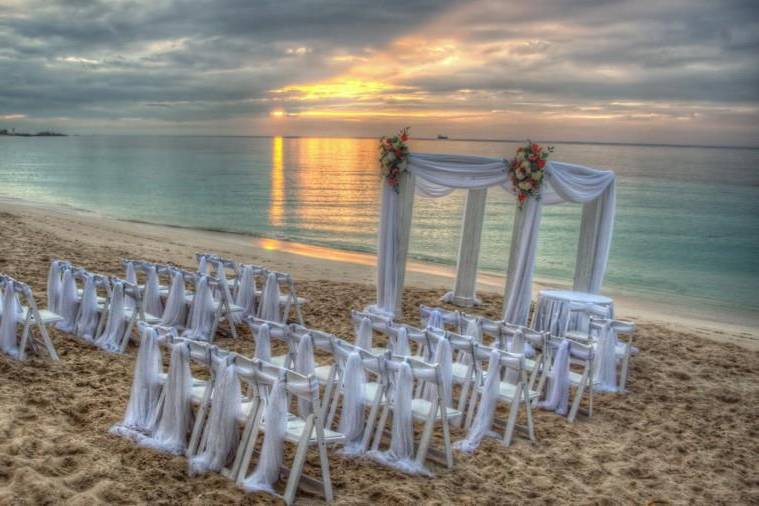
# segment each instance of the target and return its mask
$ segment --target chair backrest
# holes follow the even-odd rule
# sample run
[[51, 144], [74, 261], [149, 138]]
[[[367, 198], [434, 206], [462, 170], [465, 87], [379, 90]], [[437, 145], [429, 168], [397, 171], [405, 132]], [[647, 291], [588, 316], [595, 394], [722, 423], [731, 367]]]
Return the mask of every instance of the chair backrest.
[[[410, 325], [394, 323], [393, 325], [385, 329], [384, 333], [390, 337], [391, 343], [391, 349], [395, 349], [395, 344], [398, 338], [398, 333], [401, 328], [405, 329], [408, 339], [410, 347], [415, 348], [417, 355], [422, 355], [428, 342], [428, 338], [423, 329], [420, 329]], [[411, 349], [411, 353], [414, 354], [414, 349]], [[413, 342], [413, 347], [411, 346]]]
[[439, 316], [442, 320], [443, 326], [444, 328], [458, 332], [462, 332], [461, 324], [462, 320], [460, 311], [455, 311], [447, 310], [443, 308], [431, 307], [424, 305], [420, 305], [420, 322], [422, 327], [427, 327], [430, 323], [430, 319], [434, 316]]
[[299, 340], [306, 335], [310, 335], [315, 349], [328, 353], [334, 356], [335, 352], [335, 343], [339, 338], [332, 334], [318, 330], [308, 328], [299, 324], [293, 323], [289, 325], [290, 333]]
[[357, 333], [361, 322], [364, 318], [368, 318], [372, 323], [373, 330], [384, 333], [388, 327], [392, 326], [393, 322], [392, 318], [369, 312], [352, 310], [351, 315], [352, 322], [354, 326], [354, 331]]
[[495, 320], [480, 316], [466, 313], [462, 313], [462, 326], [464, 331], [471, 320], [479, 326], [484, 342], [486, 337], [490, 338], [490, 342], [498, 342], [501, 337], [501, 328], [504, 323], [504, 320]]
[[[526, 380], [526, 373], [524, 365], [524, 355], [512, 353], [500, 349], [487, 346], [480, 344], [476, 344], [474, 348], [476, 361], [482, 363], [490, 360], [491, 355], [494, 350], [498, 349], [499, 358], [500, 362], [499, 367], [499, 374], [505, 370], [511, 370], [516, 373], [515, 377], [522, 381]], [[483, 365], [480, 372], [487, 370]]]

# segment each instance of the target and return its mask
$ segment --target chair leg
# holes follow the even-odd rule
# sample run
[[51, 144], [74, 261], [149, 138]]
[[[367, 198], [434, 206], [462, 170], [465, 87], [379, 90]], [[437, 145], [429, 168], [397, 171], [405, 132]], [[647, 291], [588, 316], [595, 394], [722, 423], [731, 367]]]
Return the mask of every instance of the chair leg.
[[[382, 409], [379, 422], [377, 425], [374, 435], [371, 447], [371, 450], [374, 451], [378, 450], [380, 445], [383, 433], [387, 423], [388, 415], [389, 417], [390, 406], [389, 402], [386, 402]], [[368, 430], [366, 434], [369, 434]]]
[[249, 416], [247, 428], [246, 426], [247, 437], [244, 436], [240, 443], [240, 448], [243, 452], [239, 462], [236, 474], [236, 482], [239, 486], [245, 481], [252, 456], [256, 443], [258, 437], [260, 421], [263, 415], [264, 407], [257, 397], [253, 402]]
[[443, 439], [444, 447], [446, 458], [446, 464], [448, 469], [453, 469], [454, 463], [452, 449], [450, 438], [450, 430], [447, 417], [447, 410], [445, 406], [441, 404], [440, 408], [441, 414], [441, 418], [443, 433]]
[[324, 494], [325, 494], [325, 501], [329, 503], [333, 501], [333, 494], [330, 473], [329, 462], [323, 428], [321, 418], [317, 415], [315, 418], [315, 424], [317, 435], [317, 443], [319, 454], [320, 463]]
[[619, 392], [623, 394], [626, 390], [626, 380], [627, 382], [629, 364], [631, 352], [631, 344], [628, 342], [626, 345], [626, 350], [619, 376]]
[[295, 498], [302, 473], [311, 433], [313, 430], [313, 415], [310, 415], [307, 419], [300, 439], [298, 445], [292, 467], [289, 474], [283, 499], [289, 505], [293, 503]]
[[435, 419], [435, 415], [438, 411], [439, 407], [439, 402], [435, 400], [425, 423], [423, 432], [420, 441], [416, 456], [416, 463], [420, 465], [424, 464], [431, 440]]
[[510, 446], [513, 438], [514, 427], [515, 427], [521, 401], [522, 392], [521, 391], [523, 387], [521, 382], [516, 386], [516, 390], [509, 406], [509, 413], [506, 428], [505, 428], [503, 441], [506, 446]]
[[368, 446], [370, 437], [371, 437], [377, 415], [379, 410], [380, 400], [384, 394], [384, 389], [379, 387], [371, 404], [370, 411], [366, 423], [362, 440], [362, 450], [365, 451]]
[[531, 404], [529, 399], [530, 391], [528, 387], [523, 390], [523, 400], [526, 412], [527, 422], [528, 436], [531, 443], [536, 441], [534, 430], [534, 423], [532, 409]]
[[26, 349], [28, 345], [29, 338], [31, 329], [29, 324], [25, 322], [23, 329], [21, 341], [19, 347], [19, 355], [18, 357], [21, 362], [26, 358]]
[[456, 427], [461, 428], [464, 424], [465, 418], [463, 414], [465, 411], [466, 405], [466, 401], [469, 394], [469, 390], [472, 384], [472, 380], [467, 380], [462, 386], [460, 396], [458, 403], [458, 411], [462, 413], [462, 414], [456, 422]]

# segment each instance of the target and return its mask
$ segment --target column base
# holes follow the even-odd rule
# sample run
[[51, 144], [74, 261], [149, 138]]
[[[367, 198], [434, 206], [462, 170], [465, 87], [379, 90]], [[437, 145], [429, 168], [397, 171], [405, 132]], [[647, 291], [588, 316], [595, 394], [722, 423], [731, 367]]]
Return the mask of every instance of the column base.
[[481, 305], [481, 300], [474, 295], [471, 297], [467, 297], [459, 296], [455, 295], [453, 291], [448, 291], [442, 298], [441, 296], [441, 301], [449, 303], [461, 307], [468, 307], [466, 308], [475, 307]]

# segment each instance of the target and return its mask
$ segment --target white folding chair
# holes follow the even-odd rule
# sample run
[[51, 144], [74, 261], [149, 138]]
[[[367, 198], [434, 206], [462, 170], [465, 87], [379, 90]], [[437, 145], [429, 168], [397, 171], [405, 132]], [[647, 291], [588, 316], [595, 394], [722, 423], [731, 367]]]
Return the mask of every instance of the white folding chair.
[[273, 341], [277, 340], [287, 345], [287, 349], [286, 353], [277, 355], [270, 355], [269, 359], [265, 360], [265, 356], [261, 355], [260, 350], [256, 349], [254, 356], [279, 367], [290, 368], [294, 367], [297, 350], [298, 338], [290, 332], [290, 327], [284, 324], [260, 319], [253, 316], [250, 316], [244, 320], [248, 325], [255, 339], [258, 340], [263, 326], [268, 327], [270, 342], [268, 343], [269, 347], [269, 352], [271, 353]]
[[[530, 384], [524, 362], [524, 355], [498, 350], [500, 364], [496, 367], [495, 374], [499, 375], [498, 394], [498, 400], [508, 404], [508, 415], [504, 423], [494, 418], [493, 425], [503, 430], [502, 440], [506, 446], [510, 445], [516, 432], [524, 433], [530, 441], [535, 442], [534, 424], [531, 405], [533, 401], [539, 398], [539, 392], [531, 389]], [[478, 369], [477, 387], [468, 411], [466, 427], [471, 427], [478, 395], [482, 403], [487, 376], [485, 372], [491, 370], [483, 365]], [[481, 363], [489, 361], [494, 349], [477, 343], [474, 347], [474, 355], [476, 360]], [[527, 422], [525, 426], [517, 424], [518, 416], [520, 409], [524, 410]]]
[[[425, 305], [420, 305], [420, 321], [421, 327], [425, 328], [430, 326], [445, 330], [451, 330], [458, 333], [462, 333], [462, 313], [455, 310], [447, 310], [443, 308], [430, 307]], [[439, 319], [439, 322], [434, 321]]]
[[[398, 393], [397, 388], [398, 380], [397, 376], [403, 363], [411, 367], [412, 382], [423, 386], [430, 385], [432, 389], [418, 388], [412, 390], [423, 391], [428, 390], [432, 392], [431, 399], [424, 395], [414, 395], [411, 400], [411, 413], [412, 421], [423, 424], [423, 430], [413, 455], [416, 465], [422, 467], [428, 458], [444, 465], [449, 469], [453, 467], [454, 461], [450, 439], [449, 422], [464, 415], [460, 412], [445, 405], [444, 388], [439, 366], [410, 357], [393, 356], [391, 360], [386, 360], [385, 363], [392, 386], [391, 402], [385, 403], [372, 445], [372, 450], [377, 451], [380, 446], [383, 435], [391, 434], [385, 428], [391, 409], [394, 413], [393, 417], [397, 416], [394, 408], [398, 401], [395, 397]], [[442, 450], [430, 447], [435, 426], [439, 426], [442, 433], [443, 445]]]
[[[304, 418], [287, 412], [282, 443], [289, 443], [295, 445], [295, 453], [292, 463], [289, 467], [281, 466], [279, 475], [287, 473], [287, 481], [283, 494], [274, 493], [288, 505], [294, 502], [299, 488], [320, 495], [328, 502], [333, 501], [333, 496], [327, 452], [327, 446], [341, 444], [344, 439], [342, 434], [325, 428], [323, 424], [318, 384], [314, 375], [307, 376], [253, 359], [247, 359], [238, 355], [234, 357], [240, 379], [250, 384], [256, 395], [242, 411], [240, 421], [245, 424], [239, 448], [232, 469], [238, 485], [245, 487], [246, 482], [255, 474], [249, 474], [249, 468], [259, 434], [263, 433], [265, 438], [268, 431], [277, 429], [270, 425], [278, 421], [262, 421], [265, 405], [282, 400], [272, 398], [275, 383], [284, 383], [285, 393], [294, 397], [307, 400], [312, 407], [311, 412]], [[315, 447], [318, 453], [321, 479], [305, 475], [303, 472], [308, 450]]]
[[[44, 347], [51, 359], [57, 361], [59, 358], [46, 327], [62, 320], [61, 316], [46, 309], [39, 310], [29, 285], [18, 281], [11, 277], [0, 274], [0, 293], [4, 298], [10, 296], [16, 303], [0, 304], [0, 318], [8, 318], [10, 323], [15, 322], [14, 327], [22, 324], [22, 332], [20, 342], [18, 346], [18, 359], [23, 361], [26, 357], [28, 348], [37, 353], [41, 346]], [[18, 312], [14, 315], [4, 315], [2, 309], [3, 305], [7, 307], [15, 307]], [[39, 330], [39, 336], [35, 337], [33, 333], [34, 326]], [[14, 333], [18, 328], [14, 328]]]

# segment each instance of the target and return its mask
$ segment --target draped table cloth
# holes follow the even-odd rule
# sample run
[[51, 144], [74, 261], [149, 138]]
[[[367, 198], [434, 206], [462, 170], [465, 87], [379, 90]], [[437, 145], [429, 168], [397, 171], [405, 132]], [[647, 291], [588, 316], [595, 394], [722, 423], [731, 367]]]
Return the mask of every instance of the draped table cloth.
[[564, 290], [543, 290], [540, 291], [533, 321], [533, 329], [540, 331], [548, 331], [552, 336], [563, 337], [566, 330], [587, 330], [587, 328], [578, 329], [577, 327], [587, 327], [587, 321], [578, 325], [578, 318], [573, 322], [568, 322], [570, 315], [569, 307], [571, 303], [592, 304], [607, 308], [609, 317], [613, 317], [613, 299], [602, 295], [576, 291]]

